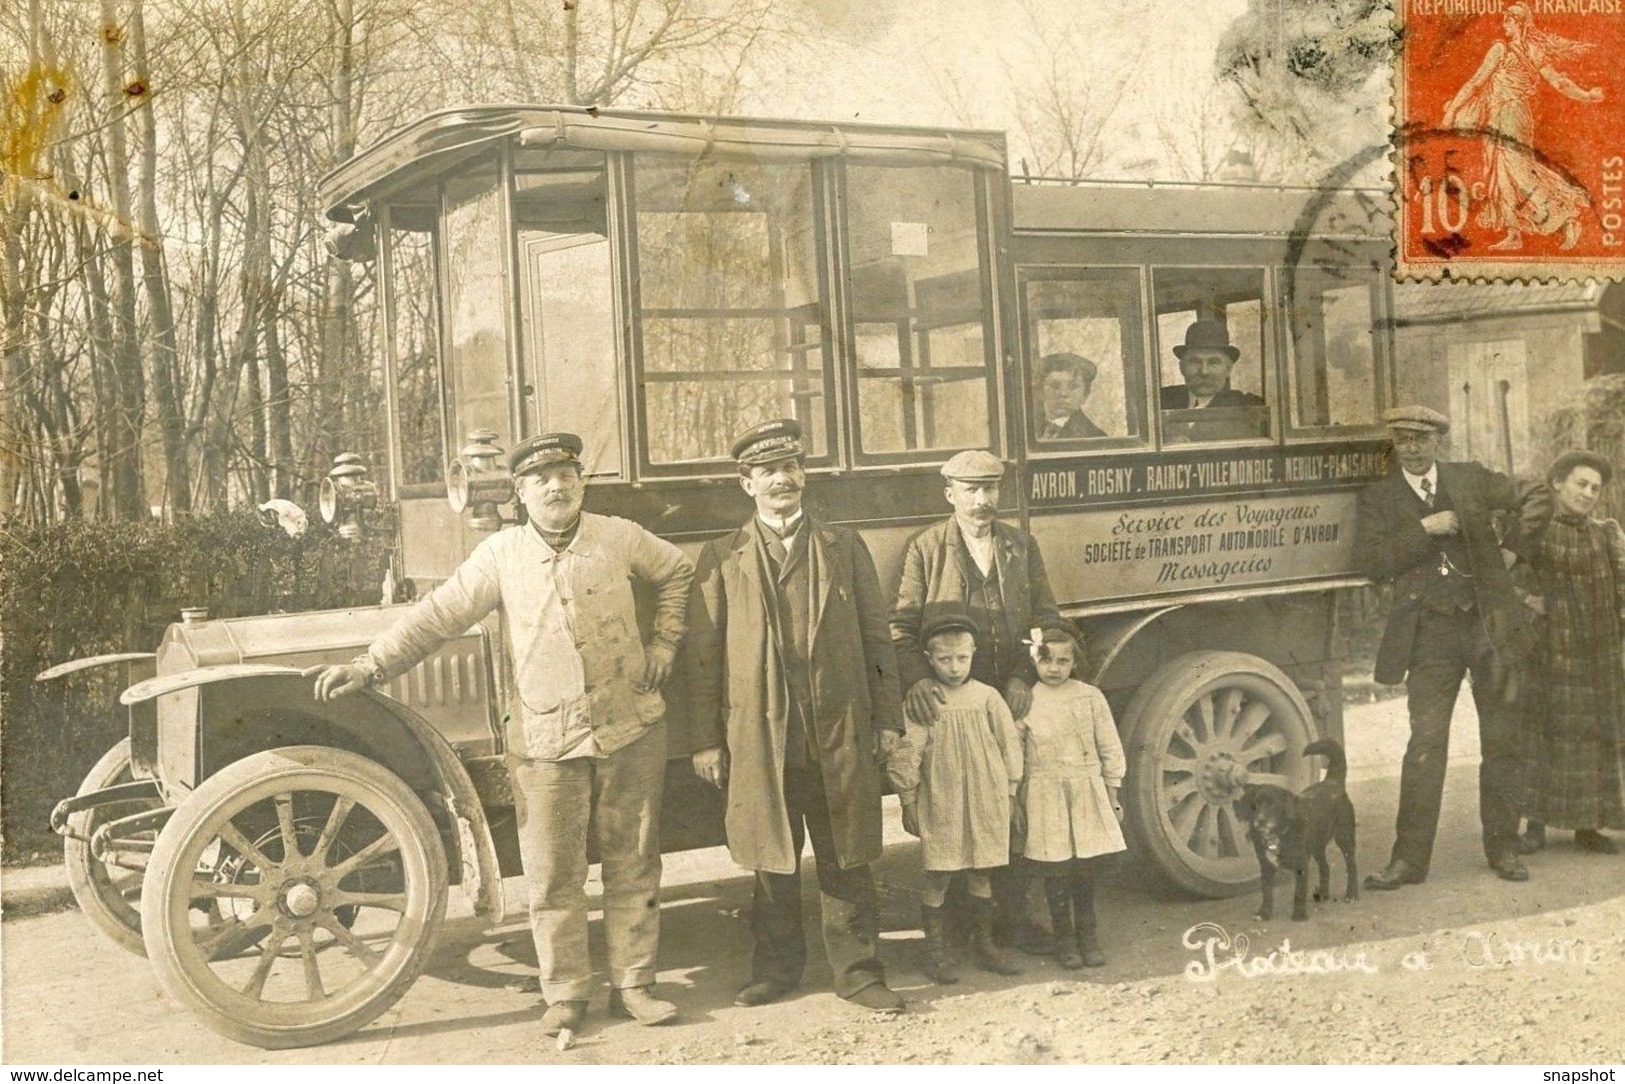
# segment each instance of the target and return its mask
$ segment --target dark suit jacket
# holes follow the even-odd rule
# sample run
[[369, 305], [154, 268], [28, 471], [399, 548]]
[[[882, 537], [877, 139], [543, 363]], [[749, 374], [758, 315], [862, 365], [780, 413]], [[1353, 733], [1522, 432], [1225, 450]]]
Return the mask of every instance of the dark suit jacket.
[[[1378, 583], [1393, 583], [1392, 609], [1376, 658], [1375, 681], [1391, 685], [1403, 682], [1409, 669], [1422, 610], [1421, 595], [1437, 575], [1440, 549], [1419, 523], [1427, 512], [1397, 468], [1388, 477], [1368, 487], [1358, 497], [1355, 554], [1360, 571]], [[1509, 668], [1527, 658], [1534, 642], [1525, 608], [1517, 602], [1491, 517], [1496, 509], [1517, 511], [1532, 498], [1532, 490], [1474, 462], [1438, 463], [1438, 489], [1457, 514], [1464, 543], [1470, 555], [1473, 596], [1501, 665]]]
[[1072, 412], [1055, 436], [1045, 436], [1049, 423], [1049, 419], [1039, 419], [1036, 431], [1039, 440], [1085, 439], [1104, 437], [1109, 435], [1096, 424], [1079, 408]]
[[[1230, 407], [1261, 406], [1265, 405], [1265, 399], [1255, 394], [1231, 388], [1225, 388], [1213, 397], [1208, 406], [1213, 407]], [[1191, 408], [1191, 398], [1187, 385], [1173, 385], [1160, 388], [1160, 408], [1164, 410], [1182, 410]]]
[[[787, 675], [774, 633], [774, 616], [759, 522], [754, 517], [742, 528], [707, 544], [700, 553], [689, 606], [690, 625], [682, 650], [698, 749], [726, 744], [730, 759], [726, 820], [727, 842], [734, 861], [748, 869], [790, 874], [798, 867], [783, 782], [789, 706]], [[877, 859], [882, 850], [881, 775], [874, 757], [874, 730], [902, 731], [901, 698], [887, 621], [887, 609], [872, 559], [861, 537], [853, 530], [809, 520], [806, 524], [811, 583], [809, 659], [813, 718], [806, 721], [818, 746], [836, 862], [845, 869]]]

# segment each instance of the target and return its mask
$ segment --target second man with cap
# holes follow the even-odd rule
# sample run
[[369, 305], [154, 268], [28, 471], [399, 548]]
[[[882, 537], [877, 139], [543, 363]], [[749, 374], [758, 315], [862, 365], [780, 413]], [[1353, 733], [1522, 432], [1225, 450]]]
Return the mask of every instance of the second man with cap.
[[816, 522], [802, 506], [805, 478], [800, 425], [788, 419], [758, 425], [740, 436], [732, 448], [742, 487], [754, 504], [754, 515], [739, 529], [706, 545], [699, 560], [690, 607], [691, 632], [684, 655], [700, 749], [693, 757], [696, 774], [726, 791], [726, 835], [732, 859], [755, 873], [750, 980], [737, 993], [736, 1004], [757, 1005], [780, 999], [801, 982], [807, 951], [802, 916], [800, 871], [803, 846], [810, 837], [821, 891], [823, 941], [840, 997], [875, 1011], [896, 1011], [903, 1001], [885, 985], [878, 949], [877, 897], [869, 865], [882, 853], [881, 762], [902, 732], [897, 679], [881, 589], [871, 555], [855, 531]]
[[[1004, 464], [988, 450], [958, 452], [942, 466], [946, 496], [954, 515], [917, 533], [906, 545], [899, 591], [889, 624], [910, 713], [914, 718], [934, 718], [943, 697], [925, 662], [921, 632], [943, 610], [963, 611], [981, 632], [970, 676], [1000, 692], [1017, 721], [1027, 713], [1036, 676], [1023, 640], [1032, 628], [1060, 619], [1036, 539], [1028, 533], [997, 519]], [[1024, 859], [1018, 857], [993, 876], [996, 935], [1002, 944], [1014, 943], [1038, 953], [1049, 949], [1031, 920], [1027, 897], [1030, 875]], [[1019, 844], [1011, 852], [1019, 857]]]

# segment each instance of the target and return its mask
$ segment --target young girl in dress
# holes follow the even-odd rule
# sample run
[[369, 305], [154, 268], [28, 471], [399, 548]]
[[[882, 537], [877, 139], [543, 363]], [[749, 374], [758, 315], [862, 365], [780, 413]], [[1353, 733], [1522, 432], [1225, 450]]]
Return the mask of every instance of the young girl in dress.
[[1030, 646], [1040, 683], [1034, 687], [1031, 707], [1023, 722], [1025, 777], [1022, 790], [1027, 826], [1024, 855], [1041, 866], [1059, 963], [1063, 968], [1098, 967], [1107, 963], [1097, 941], [1093, 890], [1101, 856], [1125, 850], [1119, 789], [1126, 772], [1126, 759], [1107, 700], [1099, 689], [1071, 677], [1082, 653], [1077, 638], [1064, 627], [1034, 629]]
[[1012, 818], [1020, 814], [1015, 797], [1023, 775], [1022, 742], [1011, 713], [996, 690], [969, 677], [976, 644], [974, 623], [963, 613], [944, 613], [922, 628], [926, 655], [943, 697], [936, 722], [905, 717], [906, 735], [894, 748], [888, 767], [901, 802], [904, 829], [921, 839], [924, 876], [922, 902], [930, 978], [939, 984], [957, 981], [944, 904], [954, 876], [964, 876], [972, 923], [972, 948], [979, 967], [1002, 974], [1019, 974], [1020, 968], [991, 941], [992, 899], [989, 870], [1009, 863]]

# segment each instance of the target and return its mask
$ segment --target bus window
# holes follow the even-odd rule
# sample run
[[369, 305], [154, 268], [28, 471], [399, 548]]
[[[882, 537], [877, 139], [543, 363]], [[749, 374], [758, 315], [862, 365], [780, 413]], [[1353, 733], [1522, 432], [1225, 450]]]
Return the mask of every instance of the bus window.
[[1100, 441], [1112, 438], [1144, 438], [1144, 405], [1139, 271], [1135, 268], [1066, 271], [1064, 278], [1029, 279], [1023, 282], [1022, 303], [1031, 357], [1031, 435], [1036, 451], [1065, 449], [1076, 441]]
[[984, 447], [991, 443], [992, 394], [984, 250], [976, 178], [970, 170], [951, 167], [907, 168], [848, 166], [846, 184], [857, 375], [859, 449], [867, 460], [906, 453]]
[[1378, 379], [1378, 315], [1373, 309], [1373, 290], [1370, 282], [1352, 274], [1304, 266], [1291, 275], [1292, 296], [1287, 296], [1285, 277], [1282, 283], [1282, 312], [1286, 314], [1292, 358], [1289, 371], [1292, 426], [1296, 429], [1367, 428], [1378, 426], [1382, 397]]
[[538, 432], [561, 430], [577, 433], [583, 439], [583, 463], [588, 476], [615, 478], [623, 475], [621, 425], [623, 397], [617, 360], [613, 276], [607, 232], [606, 177], [603, 155], [563, 152], [549, 155], [553, 170], [516, 173], [516, 202], [526, 374], [527, 412]]
[[446, 272], [442, 277], [447, 295], [447, 366], [452, 391], [453, 451], [475, 430], [486, 429], [496, 432], [498, 446], [509, 447], [514, 439], [510, 424], [506, 270], [503, 261], [508, 239], [495, 161], [488, 166], [461, 174], [445, 186], [442, 234]]
[[727, 453], [733, 436], [747, 427], [780, 416], [801, 421], [810, 465], [829, 461], [831, 368], [821, 328], [827, 323], [820, 289], [811, 163], [767, 164], [646, 154], [636, 164], [636, 231], [642, 337], [643, 428], [647, 463], [653, 467], [708, 463], [731, 466]]
[[1156, 268], [1152, 274], [1158, 350], [1163, 443], [1245, 440], [1270, 436], [1269, 417], [1265, 396], [1272, 358], [1265, 321], [1265, 274], [1260, 268]]
[[434, 208], [397, 206], [390, 207], [387, 262], [390, 334], [393, 368], [392, 386], [396, 424], [396, 486], [440, 485], [444, 479], [446, 442], [444, 434], [434, 292], [434, 248], [432, 227]]

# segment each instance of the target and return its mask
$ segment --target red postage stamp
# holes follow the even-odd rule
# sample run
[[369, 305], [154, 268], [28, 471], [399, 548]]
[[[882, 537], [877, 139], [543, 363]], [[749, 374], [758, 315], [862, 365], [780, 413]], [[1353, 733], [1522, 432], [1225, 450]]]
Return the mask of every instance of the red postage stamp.
[[1625, 55], [1625, 0], [1395, 0], [1401, 23], [1396, 91], [1397, 276], [1429, 279], [1625, 279]]

